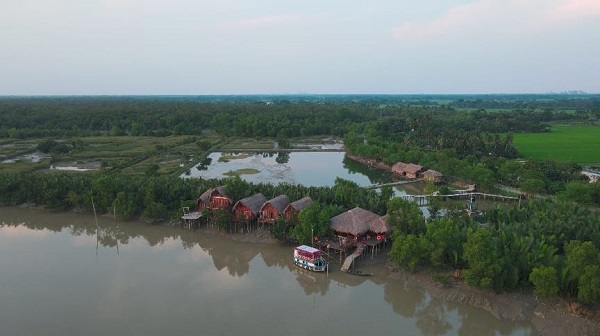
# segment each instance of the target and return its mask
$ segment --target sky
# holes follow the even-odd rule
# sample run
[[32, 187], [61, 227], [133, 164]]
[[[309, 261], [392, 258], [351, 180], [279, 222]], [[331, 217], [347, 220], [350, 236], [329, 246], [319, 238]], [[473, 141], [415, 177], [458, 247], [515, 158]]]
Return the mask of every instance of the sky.
[[542, 93], [580, 90], [590, 93], [600, 93], [600, 0], [360, 0], [251, 0], [2, 0], [0, 15], [0, 95], [201, 95], [224, 94], [381, 94]]

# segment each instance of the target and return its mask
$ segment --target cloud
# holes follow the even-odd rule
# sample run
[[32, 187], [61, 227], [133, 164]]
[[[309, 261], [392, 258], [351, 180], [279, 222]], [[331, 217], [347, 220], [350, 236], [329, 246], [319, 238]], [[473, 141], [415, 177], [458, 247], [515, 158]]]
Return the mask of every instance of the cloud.
[[404, 40], [445, 37], [480, 36], [491, 38], [506, 36], [510, 37], [516, 34], [525, 34], [562, 28], [566, 24], [576, 22], [582, 19], [600, 17], [600, 2], [596, 0], [480, 0], [475, 2], [455, 7], [451, 9], [441, 16], [429, 21], [407, 22], [393, 30], [393, 34], [397, 39]]
[[320, 14], [306, 15], [302, 15], [280, 14], [282, 15], [277, 15], [258, 17], [246, 19], [242, 19], [233, 21], [227, 21], [220, 24], [220, 27], [226, 29], [240, 30], [247, 29], [255, 29], [270, 28], [293, 25], [304, 25], [313, 23], [324, 20], [325, 16]]

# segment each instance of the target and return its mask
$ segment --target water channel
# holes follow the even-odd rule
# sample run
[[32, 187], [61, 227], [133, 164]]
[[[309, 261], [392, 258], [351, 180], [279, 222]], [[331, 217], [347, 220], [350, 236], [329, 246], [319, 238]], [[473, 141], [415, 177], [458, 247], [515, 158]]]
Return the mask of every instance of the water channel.
[[498, 320], [488, 313], [466, 305], [449, 303], [432, 298], [424, 291], [407, 287], [403, 281], [389, 278], [387, 268], [381, 263], [363, 263], [360, 269], [375, 273], [370, 277], [358, 277], [343, 273], [334, 267], [328, 275], [302, 272], [291, 263], [291, 247], [277, 245], [236, 242], [213, 231], [203, 230], [190, 232], [179, 228], [146, 225], [138, 222], [115, 222], [112, 218], [100, 217], [97, 225], [93, 216], [73, 213], [54, 213], [36, 209], [0, 207], [0, 335], [335, 335], [537, 335], [531, 324]]

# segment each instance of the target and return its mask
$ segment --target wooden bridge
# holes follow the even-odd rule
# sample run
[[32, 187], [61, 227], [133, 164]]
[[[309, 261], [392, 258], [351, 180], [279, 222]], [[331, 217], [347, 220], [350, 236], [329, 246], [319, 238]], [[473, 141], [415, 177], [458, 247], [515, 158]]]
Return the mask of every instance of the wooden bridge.
[[341, 271], [345, 272], [349, 272], [350, 268], [352, 265], [355, 259], [361, 255], [364, 250], [366, 246], [366, 244], [359, 243], [356, 248], [354, 252], [351, 255], [347, 256], [341, 268]]
[[474, 195], [479, 199], [487, 200], [488, 199], [496, 201], [517, 201], [520, 199], [518, 197], [514, 197], [495, 194], [491, 194], [478, 192], [472, 192], [470, 193], [461, 193], [445, 195], [438, 194], [424, 195], [404, 195], [400, 196], [405, 200], [410, 201], [414, 201], [418, 203], [418, 205], [426, 205], [429, 199], [434, 198], [440, 198], [440, 197], [444, 199], [448, 198], [467, 199], [471, 199]]
[[409, 180], [393, 182], [381, 184], [376, 184], [364, 187], [367, 189], [377, 189], [386, 186], [394, 186], [408, 184], [424, 181], [423, 180], [422, 178], [418, 178], [420, 179]]

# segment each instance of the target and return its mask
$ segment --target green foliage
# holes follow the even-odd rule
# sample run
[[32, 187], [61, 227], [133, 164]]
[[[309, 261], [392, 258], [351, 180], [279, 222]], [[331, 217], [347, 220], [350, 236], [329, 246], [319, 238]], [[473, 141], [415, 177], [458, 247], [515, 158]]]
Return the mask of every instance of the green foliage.
[[61, 142], [59, 142], [52, 140], [44, 140], [37, 145], [37, 150], [43, 153], [51, 153], [53, 154], [68, 153], [70, 150], [69, 146]]
[[521, 191], [525, 193], [530, 195], [535, 194], [539, 194], [545, 191], [545, 184], [543, 180], [536, 178], [528, 178], [523, 181], [520, 186]]
[[292, 230], [294, 226], [290, 223], [283, 217], [279, 217], [271, 227], [270, 232], [273, 237], [280, 242], [284, 244], [290, 243], [294, 238], [292, 234]]
[[468, 267], [464, 272], [466, 282], [470, 285], [485, 288], [491, 288], [494, 284], [494, 279], [498, 276], [501, 271], [501, 266], [498, 259], [498, 255], [491, 232], [484, 228], [478, 228], [469, 230], [466, 243], [464, 245], [464, 259], [468, 262]]
[[596, 263], [598, 264], [591, 265], [585, 268], [579, 279], [579, 284], [577, 297], [581, 302], [590, 304], [597, 303], [600, 299], [600, 264]]
[[580, 278], [585, 272], [587, 267], [600, 264], [600, 255], [597, 247], [593, 245], [591, 241], [584, 241], [586, 242], [572, 240], [565, 245], [566, 264], [572, 277], [576, 279]]
[[313, 202], [299, 213], [298, 222], [292, 230], [292, 234], [297, 241], [301, 244], [311, 245], [312, 243], [311, 239], [327, 237], [331, 233], [330, 222], [334, 208], [322, 206], [317, 202]]
[[424, 217], [417, 204], [413, 202], [410, 202], [398, 197], [389, 200], [387, 208], [388, 210], [388, 222], [393, 228], [394, 235], [410, 234], [417, 235], [424, 233], [426, 229]]
[[412, 272], [415, 271], [416, 267], [424, 260], [425, 252], [423, 248], [419, 237], [413, 234], [400, 234], [395, 236], [390, 253], [391, 260], [397, 263], [402, 267]]
[[422, 240], [422, 244], [430, 262], [434, 267], [439, 268], [446, 266], [450, 266], [455, 268], [462, 264], [463, 246], [466, 240], [466, 229], [462, 229], [458, 221], [451, 218], [440, 218], [429, 222], [428, 221], [427, 230]]
[[558, 278], [557, 271], [554, 267], [546, 266], [540, 266], [533, 269], [529, 277], [529, 279], [534, 286], [535, 286], [534, 293], [536, 295], [543, 298], [547, 298], [558, 294], [559, 289], [558, 286]]

